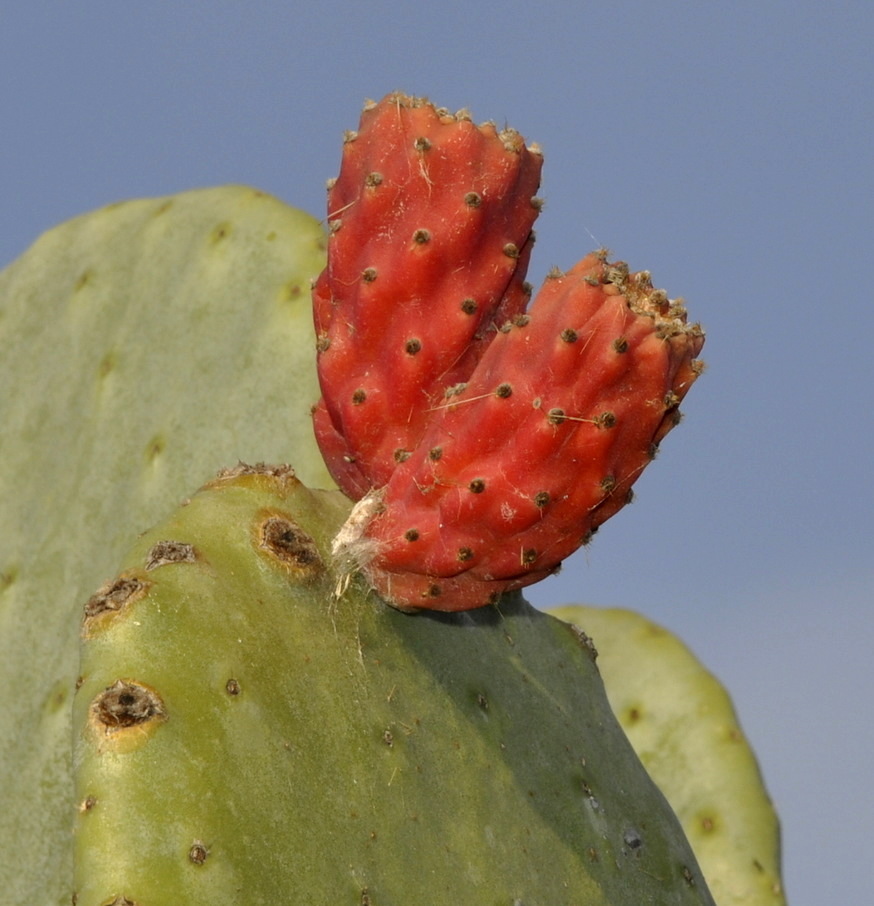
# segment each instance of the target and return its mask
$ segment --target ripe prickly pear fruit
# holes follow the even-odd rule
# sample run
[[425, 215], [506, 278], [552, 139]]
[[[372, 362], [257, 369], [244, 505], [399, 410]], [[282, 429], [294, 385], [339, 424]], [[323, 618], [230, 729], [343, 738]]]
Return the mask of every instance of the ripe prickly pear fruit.
[[315, 411], [315, 428], [335, 481], [353, 500], [387, 483], [394, 466], [415, 449], [447, 387], [466, 379], [497, 327], [523, 311], [531, 291], [524, 280], [533, 240], [531, 229], [541, 204], [536, 196], [543, 158], [513, 130], [474, 124], [466, 110], [453, 115], [419, 98], [395, 93], [365, 107], [357, 133], [347, 133], [339, 177], [328, 185], [328, 263], [313, 289], [319, 376], [324, 394]]
[[780, 873], [780, 827], [754, 755], [742, 731], [727, 691], [678, 638], [644, 617], [629, 611], [575, 605], [551, 609], [550, 614], [585, 629], [598, 649], [598, 664], [612, 708], [641, 761], [677, 813], [718, 906], [786, 906]]
[[590, 255], [565, 274], [553, 273], [525, 316], [497, 332], [465, 383], [454, 388], [435, 410], [420, 443], [403, 462], [397, 462], [386, 484], [362, 499], [337, 548], [366, 573], [376, 590], [398, 606], [456, 610], [483, 606], [506, 590], [524, 587], [551, 573], [629, 499], [632, 485], [653, 457], [662, 438], [678, 422], [678, 405], [701, 370], [696, 358], [704, 341], [700, 326], [687, 324], [683, 306], [652, 287], [648, 273], [630, 273], [624, 263], [608, 263], [603, 254]]
[[0, 708], [0, 786], [5, 791], [0, 816], [0, 902], [69, 903], [72, 850], [69, 830], [72, 812], [71, 722], [70, 703], [78, 665], [78, 620], [82, 601], [113, 572], [133, 536], [165, 515], [223, 463], [243, 458], [292, 456], [308, 483], [330, 482], [311, 433], [309, 407], [319, 394], [314, 367], [310, 283], [324, 265], [324, 235], [316, 220], [255, 189], [232, 186], [115, 204], [54, 227], [0, 274], [0, 638], [0, 685], [9, 692]]
[[336, 541], [335, 552], [397, 608], [453, 610], [476, 608], [549, 575], [630, 498], [631, 487], [679, 416], [678, 405], [699, 373], [703, 330], [687, 321], [682, 303], [653, 288], [648, 272], [631, 273], [623, 262], [608, 263], [605, 253], [590, 254], [565, 274], [554, 270], [527, 312], [524, 284], [542, 158], [515, 132], [475, 126], [467, 115], [449, 115], [424, 100], [395, 94], [365, 108], [359, 131], [347, 138], [339, 177], [329, 188], [329, 260], [313, 291], [321, 400], [314, 411], [316, 436], [337, 484], [359, 504]]
[[490, 904], [576, 903], [591, 906], [638, 906], [642, 903], [713, 904], [674, 815], [634, 755], [607, 702], [586, 636], [509, 594], [497, 609], [411, 618], [383, 605], [355, 579], [337, 596], [340, 575], [331, 560], [331, 541], [352, 505], [340, 492], [309, 492], [287, 468], [239, 467], [223, 474], [133, 545], [117, 578], [88, 600], [83, 618], [81, 676], [74, 706], [78, 801], [76, 892], [80, 906], [104, 903], [207, 903]]

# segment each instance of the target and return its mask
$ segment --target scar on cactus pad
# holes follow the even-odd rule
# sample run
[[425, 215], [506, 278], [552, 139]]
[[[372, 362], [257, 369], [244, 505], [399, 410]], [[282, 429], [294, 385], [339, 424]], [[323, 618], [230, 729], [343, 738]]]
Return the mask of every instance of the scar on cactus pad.
[[503, 592], [524, 587], [552, 573], [610, 517], [631, 499], [632, 486], [679, 418], [679, 404], [701, 371], [702, 328], [687, 322], [684, 304], [652, 286], [649, 274], [609, 260], [603, 250], [589, 254], [566, 272], [553, 269], [535, 298], [525, 276], [534, 239], [542, 154], [513, 130], [475, 124], [466, 110], [452, 114], [423, 99], [394, 94], [365, 106], [358, 131], [347, 133], [339, 176], [328, 185], [329, 260], [312, 288], [321, 398], [313, 411], [317, 439], [335, 482], [357, 505], [335, 541], [334, 554], [367, 579], [388, 602], [402, 609], [466, 610], [492, 603]]

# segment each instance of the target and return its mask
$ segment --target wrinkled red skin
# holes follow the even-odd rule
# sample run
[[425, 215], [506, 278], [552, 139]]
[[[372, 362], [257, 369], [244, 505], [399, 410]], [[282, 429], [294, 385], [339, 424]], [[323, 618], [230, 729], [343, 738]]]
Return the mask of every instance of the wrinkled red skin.
[[[514, 133], [510, 152], [492, 129], [442, 117], [431, 107], [391, 96], [364, 114], [358, 138], [347, 145], [340, 177], [328, 204], [344, 222], [332, 235], [328, 265], [313, 289], [323, 398], [313, 414], [317, 437], [335, 480], [355, 500], [379, 488], [380, 505], [362, 527], [361, 544], [348, 549], [373, 586], [391, 604], [406, 609], [464, 610], [486, 605], [506, 591], [524, 587], [550, 574], [630, 499], [631, 486], [654, 455], [661, 438], [678, 422], [678, 405], [701, 370], [696, 360], [705, 339], [698, 325], [686, 325], [685, 310], [651, 287], [648, 274], [633, 274], [599, 254], [589, 255], [567, 273], [550, 275], [527, 312], [523, 277], [530, 249], [531, 197], [539, 177], [539, 154], [522, 159], [522, 142]], [[476, 208], [476, 225], [456, 201], [471, 185], [491, 187], [495, 168], [516, 187], [517, 199]], [[391, 199], [365, 204], [367, 173], [378, 171]], [[410, 240], [415, 224], [428, 229], [430, 240], [420, 247]], [[494, 253], [508, 241], [518, 241], [519, 258]], [[460, 309], [458, 297], [483, 301], [474, 314]], [[425, 181], [419, 157], [437, 150]], [[425, 135], [431, 143], [427, 152], [417, 151], [414, 138]], [[362, 272], [376, 267], [377, 280], [362, 280]], [[412, 356], [405, 346], [413, 337], [421, 344]]]

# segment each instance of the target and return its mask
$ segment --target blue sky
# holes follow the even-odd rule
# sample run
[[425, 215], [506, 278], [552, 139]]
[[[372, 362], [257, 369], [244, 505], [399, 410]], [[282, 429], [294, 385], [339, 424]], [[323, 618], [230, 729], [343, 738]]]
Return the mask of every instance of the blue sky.
[[637, 501], [604, 527], [592, 546], [529, 595], [538, 606], [576, 601], [636, 608], [679, 633], [730, 688], [783, 818], [787, 889], [793, 906], [865, 901], [870, 885], [863, 844], [874, 836], [870, 784], [874, 561], [870, 553], [874, 502], [871, 338], [874, 334], [871, 251], [874, 234], [874, 7], [864, 2], [694, 2], [433, 3], [101, 3], [8, 3], [0, 14], [0, 267], [22, 252], [39, 233], [66, 218], [112, 201], [231, 182], [253, 184], [321, 217], [325, 178], [336, 174], [342, 130], [355, 127], [362, 100], [399, 88], [516, 128], [545, 149], [544, 208], [530, 274], [536, 284], [553, 263], [566, 268], [594, 246], [605, 245], [686, 303], [708, 331], [708, 370], [685, 403], [686, 421], [665, 441], [659, 460], [637, 484]]

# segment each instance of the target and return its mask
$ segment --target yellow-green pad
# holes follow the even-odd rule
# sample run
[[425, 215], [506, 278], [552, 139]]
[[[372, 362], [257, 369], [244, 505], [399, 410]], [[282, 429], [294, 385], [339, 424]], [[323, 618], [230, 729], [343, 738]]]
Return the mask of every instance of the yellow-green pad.
[[758, 765], [740, 726], [727, 691], [682, 642], [664, 628], [631, 611], [574, 605], [550, 609], [551, 614], [578, 626], [593, 638], [611, 706], [644, 765], [676, 811], [719, 906], [786, 906], [780, 875], [779, 823], [763, 783]]
[[83, 630], [82, 675], [74, 706], [78, 794], [77, 891], [79, 906], [129, 902], [142, 906], [304, 903], [358, 906], [559, 906], [705, 905], [713, 903], [675, 816], [640, 764], [612, 714], [589, 645], [571, 626], [530, 608], [519, 595], [506, 597], [499, 607], [458, 614], [407, 615], [391, 609], [356, 583], [334, 597], [340, 572], [331, 566], [330, 542], [352, 505], [336, 492], [311, 492], [283, 471], [232, 474], [213, 483], [135, 544], [123, 562], [123, 583], [89, 601]]
[[323, 265], [323, 233], [318, 221], [255, 189], [231, 186], [112, 205], [51, 229], [0, 276], [0, 683], [6, 692], [0, 711], [0, 842], [0, 898], [5, 902], [69, 903], [73, 810], [70, 759], [70, 704], [76, 672], [78, 616], [82, 600], [113, 571], [129, 543], [223, 465], [241, 458], [293, 458], [303, 478], [316, 485], [330, 482], [312, 439], [308, 406], [317, 399], [309, 283]]

